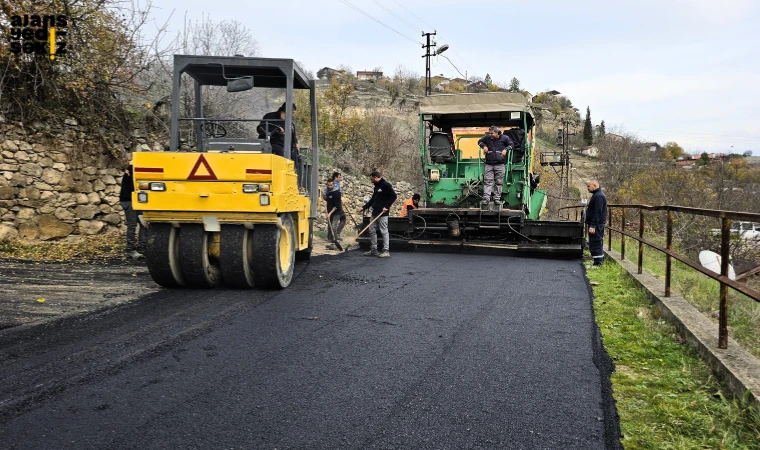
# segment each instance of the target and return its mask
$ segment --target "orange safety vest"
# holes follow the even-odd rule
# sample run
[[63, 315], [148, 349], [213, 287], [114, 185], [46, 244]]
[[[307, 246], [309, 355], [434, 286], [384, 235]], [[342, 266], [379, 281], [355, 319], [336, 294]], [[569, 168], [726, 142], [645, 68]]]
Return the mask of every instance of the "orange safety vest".
[[402, 206], [401, 212], [400, 213], [400, 217], [406, 217], [407, 215], [407, 211], [409, 205], [413, 208], [411, 209], [417, 209], [417, 208], [414, 204], [412, 199], [411, 198], [406, 200]]

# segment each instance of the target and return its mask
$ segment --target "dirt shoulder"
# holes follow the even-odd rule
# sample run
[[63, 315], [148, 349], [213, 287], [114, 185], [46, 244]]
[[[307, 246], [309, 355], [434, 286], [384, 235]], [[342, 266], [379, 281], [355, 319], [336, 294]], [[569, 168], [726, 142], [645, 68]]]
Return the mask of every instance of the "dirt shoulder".
[[[144, 260], [110, 258], [92, 262], [55, 262], [10, 258], [0, 258], [0, 284], [3, 288], [0, 292], [0, 333], [7, 329], [37, 325], [57, 318], [88, 313], [101, 309], [113, 307], [133, 301], [142, 296], [163, 289], [152, 281]], [[339, 255], [340, 251], [327, 248], [328, 240], [314, 235], [313, 255]], [[354, 237], [347, 235], [344, 241], [346, 245], [354, 241]]]
[[160, 289], [152, 280], [143, 262], [127, 260], [107, 260], [94, 263], [58, 262], [41, 262], [22, 260], [0, 259], [0, 285], [4, 286], [0, 294], [0, 330], [43, 322], [58, 317], [91, 311], [128, 302], [148, 293], [154, 292]]

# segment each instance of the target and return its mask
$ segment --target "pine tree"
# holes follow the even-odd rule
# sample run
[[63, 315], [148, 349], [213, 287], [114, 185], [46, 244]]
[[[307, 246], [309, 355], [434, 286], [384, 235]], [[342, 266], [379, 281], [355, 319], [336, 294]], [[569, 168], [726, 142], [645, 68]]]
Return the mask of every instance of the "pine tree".
[[491, 86], [492, 84], [492, 80], [490, 76], [490, 74], [486, 74], [484, 81], [484, 82], [486, 85], [487, 86]]
[[593, 129], [591, 121], [590, 111], [590, 107], [587, 106], [587, 112], [585, 121], [584, 126], [583, 137], [587, 145], [593, 145]]
[[604, 120], [602, 120], [600, 126], [599, 133], [601, 137], [604, 137], [606, 133], [605, 124]]
[[520, 81], [515, 77], [514, 76], [510, 82], [509, 89], [509, 91], [515, 93], [520, 92]]

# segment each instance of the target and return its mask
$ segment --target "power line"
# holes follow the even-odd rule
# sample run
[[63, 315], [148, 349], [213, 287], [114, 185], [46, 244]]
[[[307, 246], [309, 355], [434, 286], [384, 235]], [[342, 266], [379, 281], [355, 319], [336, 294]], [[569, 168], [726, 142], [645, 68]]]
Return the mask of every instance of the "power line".
[[434, 29], [436, 28], [434, 27], [423, 20], [417, 16], [411, 11], [404, 6], [396, 0], [392, 0], [396, 3], [425, 25], [429, 28]]
[[385, 27], [389, 29], [399, 35], [417, 44], [422, 44], [422, 43], [411, 38], [407, 36], [377, 19], [359, 8], [350, 3], [346, 0], [338, 0], [341, 2], [364, 15], [372, 20]]
[[444, 55], [440, 54], [436, 56], [441, 56], [446, 59], [449, 63], [459, 74], [461, 76], [466, 79], [466, 76], [462, 74], [456, 66], [451, 62], [449, 58]]
[[[422, 23], [431, 29], [437, 29], [425, 21], [416, 15], [397, 0], [392, 0], [397, 4]], [[474, 74], [478, 72], [472, 68], [456, 51], [455, 49], [451, 48], [454, 53]], [[444, 43], [449, 43], [445, 39], [441, 38]]]
[[386, 7], [378, 1], [376, 0], [372, 0], [373, 2], [374, 3], [393, 16], [397, 19], [405, 24], [415, 31], [420, 32], [421, 30], [410, 23]]
[[[431, 66], [437, 68], [441, 71], [446, 73], [449, 77], [450, 78], [456, 78], [456, 74], [453, 72], [451, 68], [443, 64], [440, 64], [437, 59], [437, 58], [432, 61]], [[450, 76], [453, 75], [455, 76]]]
[[[456, 56], [461, 60], [463, 64], [475, 74], [477, 71], [470, 66], [458, 53], [453, 47], [449, 47]], [[448, 44], [447, 40], [441, 37], [440, 40], [447, 44]]]

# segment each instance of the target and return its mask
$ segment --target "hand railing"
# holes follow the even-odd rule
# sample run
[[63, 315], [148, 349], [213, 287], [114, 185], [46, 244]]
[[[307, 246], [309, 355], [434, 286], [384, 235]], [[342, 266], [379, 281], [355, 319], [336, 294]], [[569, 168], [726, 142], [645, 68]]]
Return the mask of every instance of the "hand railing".
[[[608, 250], [612, 250], [612, 232], [618, 233], [621, 238], [621, 259], [625, 261], [626, 249], [626, 236], [638, 241], [638, 260], [637, 271], [640, 275], [643, 271], [643, 265], [644, 245], [666, 254], [665, 297], [671, 297], [672, 265], [672, 258], [720, 283], [719, 318], [719, 335], [718, 340], [719, 348], [726, 349], [728, 344], [728, 332], [727, 328], [728, 312], [728, 287], [743, 294], [760, 303], [760, 292], [728, 278], [729, 266], [731, 221], [736, 220], [741, 221], [760, 222], [760, 214], [744, 212], [707, 209], [668, 205], [660, 206], [655, 206], [636, 204], [608, 204]], [[673, 217], [675, 212], [708, 217], [720, 218], [721, 222], [721, 273], [717, 274], [683, 255], [672, 250], [673, 236]], [[663, 211], [667, 212], [666, 233], [666, 243], [664, 247], [644, 238], [645, 221], [646, 217], [645, 211]], [[632, 233], [626, 230], [626, 209], [638, 209], [639, 219], [638, 234]], [[615, 209], [620, 209], [620, 228], [613, 228], [613, 213]], [[586, 207], [585, 204], [560, 208], [560, 210], [576, 209], [576, 218], [580, 209]]]

